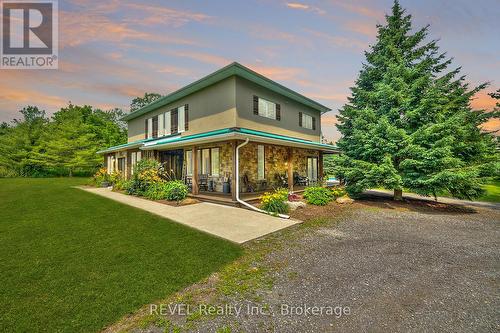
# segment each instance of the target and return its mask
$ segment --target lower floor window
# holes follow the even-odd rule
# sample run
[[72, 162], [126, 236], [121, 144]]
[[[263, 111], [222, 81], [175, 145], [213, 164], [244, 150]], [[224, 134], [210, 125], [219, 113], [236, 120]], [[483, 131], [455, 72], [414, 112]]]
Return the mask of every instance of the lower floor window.
[[118, 171], [120, 171], [122, 173], [126, 172], [125, 171], [125, 159], [123, 156], [122, 158], [118, 158]]
[[[198, 170], [199, 174], [202, 174], [214, 176], [219, 176], [220, 172], [220, 148], [206, 148], [197, 150], [198, 164]], [[186, 173], [189, 177], [193, 175], [193, 161], [192, 150], [187, 150], [185, 155], [186, 157]]]
[[309, 179], [309, 180], [314, 182], [317, 181], [318, 177], [318, 159], [315, 157], [308, 157], [307, 160], [307, 176]]

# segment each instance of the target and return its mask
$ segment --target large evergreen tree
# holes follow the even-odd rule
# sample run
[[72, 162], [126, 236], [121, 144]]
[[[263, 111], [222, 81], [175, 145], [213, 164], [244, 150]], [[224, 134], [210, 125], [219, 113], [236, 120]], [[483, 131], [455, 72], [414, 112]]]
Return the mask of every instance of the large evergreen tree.
[[340, 111], [338, 128], [342, 135], [338, 143], [343, 153], [336, 161], [336, 174], [347, 181], [347, 191], [354, 196], [369, 188], [382, 187], [394, 190], [395, 199], [401, 199], [403, 188], [422, 195], [433, 195], [445, 191], [458, 198], [474, 198], [481, 194], [481, 184], [484, 177], [498, 171], [498, 159], [492, 134], [481, 132], [480, 125], [492, 118], [499, 116], [497, 111], [472, 110], [470, 103], [472, 97], [479, 91], [485, 88], [486, 84], [470, 89], [459, 69], [447, 70], [452, 61], [439, 51], [436, 41], [426, 41], [429, 26], [413, 32], [410, 17], [396, 0], [390, 15], [386, 15], [387, 24], [378, 26], [377, 42], [365, 54], [366, 58], [347, 104]]

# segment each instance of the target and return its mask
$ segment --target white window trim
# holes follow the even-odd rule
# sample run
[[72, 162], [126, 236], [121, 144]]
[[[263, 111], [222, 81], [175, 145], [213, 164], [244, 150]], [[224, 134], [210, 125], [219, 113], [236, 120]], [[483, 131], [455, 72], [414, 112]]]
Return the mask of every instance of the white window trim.
[[[258, 145], [257, 148], [257, 176], [258, 180], [265, 180], [265, 146], [263, 145]], [[262, 157], [262, 170], [261, 167], [260, 161]]]
[[[186, 175], [188, 176], [192, 176], [193, 174], [193, 161], [192, 150], [186, 150]], [[188, 157], [189, 155], [189, 159]]]
[[[313, 117], [310, 115], [302, 113], [302, 127], [308, 129], [313, 129]], [[306, 119], [310, 121], [311, 122], [306, 122]]]
[[[220, 149], [219, 147], [215, 147], [210, 149], [210, 168], [211, 176], [219, 176], [220, 174]], [[218, 152], [217, 160], [216, 162], [218, 171], [216, 174], [214, 171], [214, 164], [215, 164], [213, 159], [214, 153], [213, 155], [214, 150], [217, 150]]]
[[178, 116], [178, 133], [181, 133], [185, 131], [185, 106], [182, 106], [177, 108]]
[[164, 114], [159, 114], [158, 117], [158, 137], [162, 137], [164, 134]]
[[[263, 98], [258, 97], [258, 115], [266, 118], [276, 120], [276, 103], [273, 102]], [[272, 109], [270, 112], [269, 107], [271, 105], [272, 105]], [[265, 104], [265, 110], [262, 106], [264, 106]]]
[[170, 135], [171, 133], [171, 111], [166, 111], [164, 115], [165, 119], [164, 125], [165, 131], [165, 135]]
[[150, 118], [146, 121], [148, 121], [148, 128], [147, 139], [152, 138], [153, 128], [153, 120], [154, 119]]

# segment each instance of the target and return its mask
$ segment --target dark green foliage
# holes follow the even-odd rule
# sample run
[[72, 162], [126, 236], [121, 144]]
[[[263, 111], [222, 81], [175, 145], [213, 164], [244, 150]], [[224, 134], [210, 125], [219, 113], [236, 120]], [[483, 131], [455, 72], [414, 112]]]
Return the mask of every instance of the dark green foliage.
[[187, 185], [185, 185], [182, 181], [178, 180], [174, 181], [172, 181], [166, 182], [166, 194], [165, 199], [167, 200], [176, 201], [180, 201], [186, 198], [189, 192]]
[[162, 181], [160, 182], [152, 183], [147, 186], [144, 192], [144, 196], [149, 199], [154, 200], [161, 200], [163, 199], [173, 201], [180, 201], [184, 200], [187, 196], [188, 192], [188, 188], [183, 182], [179, 181], [172, 181], [166, 182]]
[[303, 195], [306, 200], [307, 203], [309, 204], [322, 206], [326, 205], [333, 200], [333, 195], [332, 191], [326, 188], [320, 187], [307, 187], [305, 190]]
[[130, 112], [136, 111], [137, 110], [153, 102], [162, 97], [163, 96], [157, 93], [145, 93], [143, 97], [137, 97], [132, 100], [130, 107]]
[[0, 263], [0, 306], [2, 310], [0, 322], [1, 332], [99, 332], [123, 317], [137, 311], [145, 305], [162, 300], [222, 268], [241, 254], [241, 248], [235, 244], [143, 211], [72, 187], [86, 183], [88, 179], [74, 178], [53, 179], [0, 179], [0, 208], [2, 215], [0, 226]]
[[411, 19], [396, 1], [385, 26], [378, 26], [377, 41], [365, 55], [366, 59], [348, 102], [340, 111], [338, 127], [343, 136], [338, 143], [344, 154], [336, 157], [327, 170], [333, 170], [337, 177], [346, 180], [348, 193], [355, 196], [367, 188], [376, 187], [399, 190], [404, 188], [421, 195], [434, 195], [439, 192], [446, 191], [459, 198], [475, 198], [482, 193], [481, 185], [483, 178], [498, 170], [498, 156], [493, 135], [480, 130], [481, 125], [492, 118], [500, 116], [498, 111], [471, 110], [470, 100], [479, 91], [485, 88], [486, 84], [471, 89], [460, 74], [460, 68], [445, 72], [452, 61], [440, 52], [435, 41], [426, 42], [428, 26], [412, 33]]
[[39, 176], [92, 175], [103, 162], [102, 156], [95, 154], [100, 149], [125, 142], [127, 135], [123, 125], [118, 119], [124, 114], [119, 110], [103, 111], [87, 106], [76, 106], [71, 104], [57, 112], [49, 120], [45, 115], [45, 111], [40, 110], [36, 107], [29, 106], [20, 111], [24, 118], [14, 120], [11, 126], [3, 124], [0, 130], [0, 176], [24, 176], [35, 177]]

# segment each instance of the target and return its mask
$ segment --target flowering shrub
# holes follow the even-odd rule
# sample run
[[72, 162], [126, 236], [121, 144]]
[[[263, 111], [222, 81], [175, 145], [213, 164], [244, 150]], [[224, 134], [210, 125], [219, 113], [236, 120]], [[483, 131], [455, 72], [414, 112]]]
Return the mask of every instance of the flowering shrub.
[[109, 179], [109, 181], [114, 185], [123, 180], [124, 180], [124, 178], [121, 172], [117, 170], [115, 170], [110, 174]]
[[155, 186], [155, 189], [150, 189], [150, 195], [156, 197], [158, 196], [151, 193], [159, 188], [154, 184], [160, 183], [164, 183], [164, 180], [160, 176], [158, 172], [160, 165], [156, 160], [150, 159], [143, 159], [137, 163], [133, 177], [132, 181], [127, 189], [127, 193], [135, 195], [142, 195], [146, 196], [146, 193], [149, 187]]
[[110, 178], [108, 172], [107, 174], [107, 169], [103, 167], [104, 168], [101, 168], [96, 172], [92, 178], [93, 183], [97, 186], [103, 186], [103, 183], [106, 183], [110, 181]]
[[333, 199], [333, 195], [332, 193], [329, 189], [321, 187], [307, 187], [304, 192], [304, 197], [309, 204], [318, 205], [323, 206], [329, 203]]
[[261, 208], [266, 211], [278, 214], [283, 214], [288, 212], [289, 208], [285, 201], [287, 200], [288, 196], [288, 190], [286, 190], [286, 194], [284, 196], [284, 192], [281, 188], [273, 192], [266, 192], [261, 198]]

